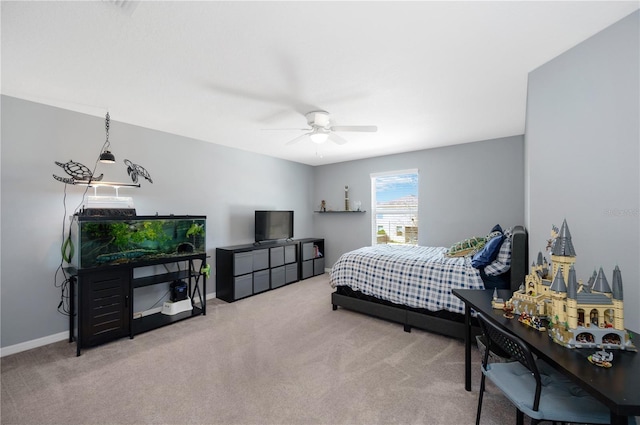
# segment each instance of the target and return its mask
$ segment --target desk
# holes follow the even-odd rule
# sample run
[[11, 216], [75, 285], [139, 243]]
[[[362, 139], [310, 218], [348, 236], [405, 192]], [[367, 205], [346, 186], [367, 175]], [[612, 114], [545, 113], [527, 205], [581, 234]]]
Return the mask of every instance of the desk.
[[[536, 355], [563, 373], [578, 385], [608, 407], [611, 413], [611, 424], [627, 424], [627, 416], [640, 416], [640, 353], [623, 350], [614, 350], [613, 367], [607, 369], [594, 366], [587, 360], [587, 356], [595, 351], [594, 349], [569, 349], [553, 342], [546, 332], [541, 332], [521, 324], [515, 319], [505, 319], [501, 310], [495, 310], [491, 308], [492, 290], [481, 290], [455, 289], [451, 292], [465, 303], [465, 390], [471, 391], [471, 309], [483, 313], [494, 323], [524, 340]], [[506, 300], [512, 296], [509, 290], [498, 291], [499, 296]], [[634, 334], [635, 341], [640, 341], [640, 335]]]

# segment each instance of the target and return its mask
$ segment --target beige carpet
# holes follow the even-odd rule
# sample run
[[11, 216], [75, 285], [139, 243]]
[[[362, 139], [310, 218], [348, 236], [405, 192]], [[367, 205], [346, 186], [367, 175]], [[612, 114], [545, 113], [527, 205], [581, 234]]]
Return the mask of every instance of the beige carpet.
[[[215, 300], [209, 302], [207, 315], [87, 350], [79, 357], [75, 357], [75, 344], [60, 342], [1, 359], [1, 424], [10, 424], [474, 424], [479, 382], [479, 355], [474, 349], [474, 391], [465, 392], [463, 382], [463, 342], [418, 330], [406, 334], [402, 326], [341, 309], [332, 312], [330, 300], [331, 289], [326, 275], [302, 281], [231, 304]], [[489, 384], [484, 403], [482, 425], [514, 423], [516, 410]]]

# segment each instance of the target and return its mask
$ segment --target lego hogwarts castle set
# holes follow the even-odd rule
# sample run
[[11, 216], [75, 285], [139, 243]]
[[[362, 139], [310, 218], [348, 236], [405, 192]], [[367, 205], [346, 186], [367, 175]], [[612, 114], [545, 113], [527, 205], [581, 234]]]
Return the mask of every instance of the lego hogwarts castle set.
[[537, 259], [519, 290], [515, 292], [509, 302], [513, 307], [513, 313], [547, 318], [549, 335], [557, 343], [570, 348], [594, 348], [617, 349], [637, 351], [624, 325], [623, 285], [620, 269], [615, 267], [610, 285], [602, 268], [591, 276], [586, 284], [577, 279], [574, 266], [576, 255], [568, 226], [565, 219], [560, 229], [554, 228], [549, 245], [551, 262], [550, 265], [540, 252]]

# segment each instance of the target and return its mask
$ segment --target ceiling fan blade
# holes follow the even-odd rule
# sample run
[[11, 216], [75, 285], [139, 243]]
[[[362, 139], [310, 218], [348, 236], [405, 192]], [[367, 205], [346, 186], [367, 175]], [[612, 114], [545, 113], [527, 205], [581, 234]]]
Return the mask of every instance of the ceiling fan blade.
[[327, 139], [339, 145], [343, 145], [347, 143], [347, 140], [346, 140], [340, 136], [334, 133], [330, 133]]
[[299, 136], [293, 139], [286, 143], [286, 145], [292, 145], [301, 141], [308, 137], [308, 133], [306, 133], [304, 134]]
[[356, 132], [377, 132], [377, 126], [332, 126], [330, 131], [335, 131]]

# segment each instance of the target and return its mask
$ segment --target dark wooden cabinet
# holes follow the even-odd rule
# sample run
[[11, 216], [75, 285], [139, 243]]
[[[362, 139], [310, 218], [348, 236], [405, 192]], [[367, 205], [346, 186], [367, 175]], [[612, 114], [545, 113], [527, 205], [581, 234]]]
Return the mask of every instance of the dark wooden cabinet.
[[78, 327], [80, 335], [78, 339], [85, 346], [93, 346], [129, 335], [129, 328], [131, 317], [130, 282], [131, 276], [131, 269], [119, 269], [117, 270], [104, 270], [83, 274], [78, 274], [78, 278], [82, 283], [78, 291], [79, 303], [78, 322], [83, 325]]
[[[66, 270], [71, 274], [70, 295], [70, 343], [75, 339], [77, 344], [77, 355], [81, 355], [81, 349], [94, 346], [127, 336], [131, 338], [135, 335], [192, 317], [206, 314], [206, 275], [200, 271], [206, 266], [206, 253], [183, 256], [171, 257], [144, 262], [99, 268], [77, 269], [70, 267]], [[135, 289], [152, 285], [164, 284], [169, 288], [170, 283], [177, 280], [184, 280], [187, 284], [188, 295], [192, 302], [192, 310], [170, 315], [159, 312], [134, 318], [133, 305]], [[168, 270], [173, 263], [178, 270], [134, 278], [134, 270], [145, 267], [162, 266]]]
[[249, 244], [216, 248], [216, 297], [225, 301], [231, 302], [269, 290], [274, 289], [299, 280], [299, 245], [297, 241], [280, 242], [255, 245]]

